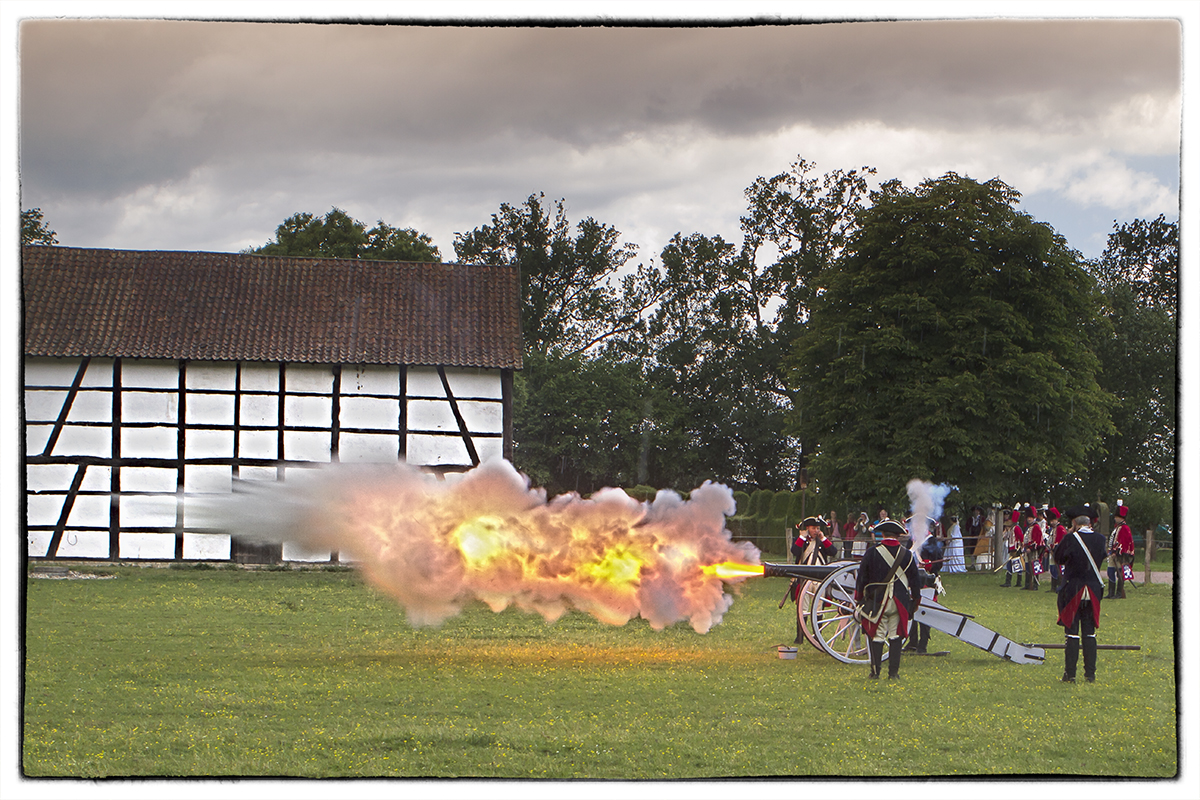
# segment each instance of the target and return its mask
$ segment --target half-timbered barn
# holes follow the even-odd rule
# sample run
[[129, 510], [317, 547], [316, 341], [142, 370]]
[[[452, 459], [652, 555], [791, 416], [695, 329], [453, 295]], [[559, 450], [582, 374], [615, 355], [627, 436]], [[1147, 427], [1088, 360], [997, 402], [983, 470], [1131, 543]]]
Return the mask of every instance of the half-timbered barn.
[[196, 252], [155, 252], [32, 246], [23, 248], [25, 474], [29, 555], [34, 558], [237, 560], [336, 558], [336, 554], [267, 553], [189, 524], [188, 498], [232, 491], [236, 481], [281, 481], [288, 470], [332, 462], [408, 462], [443, 474], [463, 471], [485, 460], [512, 456], [512, 372], [520, 368], [519, 277], [515, 268], [435, 263], [407, 263]]

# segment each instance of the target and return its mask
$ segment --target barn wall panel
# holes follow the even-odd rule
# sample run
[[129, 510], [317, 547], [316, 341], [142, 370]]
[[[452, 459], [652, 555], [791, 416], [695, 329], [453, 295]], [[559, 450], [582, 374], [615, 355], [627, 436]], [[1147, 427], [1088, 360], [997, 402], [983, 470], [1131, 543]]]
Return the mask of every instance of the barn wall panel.
[[120, 535], [119, 544], [120, 559], [174, 559], [176, 538], [173, 534], [125, 532]]
[[58, 456], [87, 456], [99, 458], [110, 458], [112, 454], [112, 436], [110, 427], [95, 427], [73, 426], [68, 425], [63, 427], [51, 454]]
[[68, 528], [64, 533], [57, 553], [58, 557], [71, 558], [106, 558], [109, 554], [109, 536], [107, 532], [82, 531]]
[[[282, 463], [326, 463], [335, 458], [346, 463], [393, 463], [402, 458], [415, 465], [456, 470], [471, 466], [472, 458], [436, 367], [421, 367], [155, 361], [92, 359], [80, 378], [81, 359], [28, 359], [26, 365], [26, 455], [43, 460], [26, 466], [30, 555], [85, 558], [174, 559], [182, 549], [183, 559], [229, 559], [234, 552], [229, 536], [188, 529], [187, 506], [201, 495], [230, 493], [236, 481], [275, 481], [290, 468]], [[446, 380], [479, 460], [502, 457], [504, 422], [500, 371], [446, 368]], [[45, 552], [68, 502], [72, 504], [57, 554]], [[82, 472], [76, 459], [111, 459], [116, 437], [122, 466], [91, 463]], [[322, 561], [330, 559], [330, 552], [306, 553], [291, 547], [284, 557]], [[110, 528], [118, 533], [115, 553], [110, 553]], [[52, 453], [41, 455], [51, 436], [57, 437]], [[113, 374], [120, 376], [119, 392], [113, 390]]]

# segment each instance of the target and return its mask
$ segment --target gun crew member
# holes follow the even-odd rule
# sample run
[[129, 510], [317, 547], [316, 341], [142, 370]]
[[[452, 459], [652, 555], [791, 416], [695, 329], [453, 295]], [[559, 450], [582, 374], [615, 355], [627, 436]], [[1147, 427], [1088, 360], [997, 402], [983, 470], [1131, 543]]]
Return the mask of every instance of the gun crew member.
[[1065, 662], [1062, 682], [1075, 682], [1079, 653], [1083, 653], [1085, 681], [1094, 682], [1097, 663], [1097, 645], [1095, 633], [1100, 621], [1100, 604], [1104, 587], [1098, 563], [1106, 556], [1106, 543], [1103, 535], [1093, 531], [1088, 509], [1077, 506], [1067, 511], [1067, 517], [1072, 520], [1072, 530], [1065, 535], [1055, 551], [1055, 560], [1061, 566], [1063, 583], [1057, 597], [1058, 623], [1066, 629]]
[[855, 593], [857, 616], [867, 637], [871, 664], [870, 678], [875, 679], [880, 675], [885, 641], [889, 645], [888, 678], [898, 678], [903, 639], [910, 626], [910, 621], [916, 611], [921, 583], [917, 561], [911, 552], [900, 543], [907, 532], [898, 522], [888, 520], [878, 524], [874, 531], [883, 541], [866, 551], [858, 571]]

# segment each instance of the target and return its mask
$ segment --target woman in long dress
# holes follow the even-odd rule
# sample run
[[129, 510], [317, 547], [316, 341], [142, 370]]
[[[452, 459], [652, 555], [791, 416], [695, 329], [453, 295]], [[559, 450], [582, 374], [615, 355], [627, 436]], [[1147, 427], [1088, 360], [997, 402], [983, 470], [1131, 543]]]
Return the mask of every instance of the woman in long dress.
[[960, 525], [957, 518], [954, 518], [945, 555], [945, 559], [942, 571], [946, 573], [965, 573], [966, 569]]

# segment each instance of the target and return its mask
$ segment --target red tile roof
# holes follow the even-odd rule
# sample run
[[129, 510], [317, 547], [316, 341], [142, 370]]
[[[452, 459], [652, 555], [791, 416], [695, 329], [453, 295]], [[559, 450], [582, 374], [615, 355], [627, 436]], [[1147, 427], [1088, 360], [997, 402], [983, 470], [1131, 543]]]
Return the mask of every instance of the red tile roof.
[[22, 249], [26, 356], [272, 361], [319, 363], [432, 365], [518, 369], [522, 366], [519, 314], [519, 277], [516, 267], [284, 257], [202, 252], [135, 251], [29, 246]]

